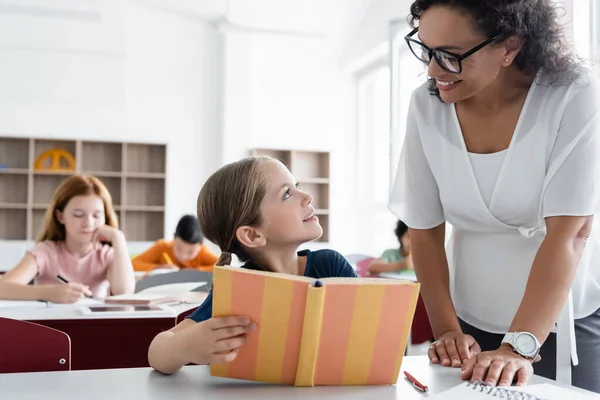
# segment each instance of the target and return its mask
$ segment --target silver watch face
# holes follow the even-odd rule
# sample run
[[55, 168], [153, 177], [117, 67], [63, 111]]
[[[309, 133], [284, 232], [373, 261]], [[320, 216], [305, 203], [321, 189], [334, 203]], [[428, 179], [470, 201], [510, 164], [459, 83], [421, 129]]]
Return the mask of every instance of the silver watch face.
[[522, 333], [517, 336], [514, 341], [516, 349], [523, 354], [530, 354], [534, 353], [537, 349], [536, 339], [531, 335], [526, 333]]

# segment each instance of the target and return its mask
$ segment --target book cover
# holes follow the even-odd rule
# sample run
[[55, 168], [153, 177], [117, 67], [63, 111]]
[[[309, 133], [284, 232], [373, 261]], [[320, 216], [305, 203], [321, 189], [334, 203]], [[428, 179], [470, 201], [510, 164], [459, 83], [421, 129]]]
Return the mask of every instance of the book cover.
[[316, 280], [311, 278], [229, 267], [215, 267], [213, 279], [213, 317], [243, 315], [250, 317], [257, 325], [257, 330], [250, 332], [247, 343], [240, 348], [237, 358], [229, 364], [211, 365], [211, 375], [232, 378], [300, 386], [335, 385], [380, 385], [396, 383], [407, 342], [419, 292], [419, 283], [373, 278], [328, 278]]

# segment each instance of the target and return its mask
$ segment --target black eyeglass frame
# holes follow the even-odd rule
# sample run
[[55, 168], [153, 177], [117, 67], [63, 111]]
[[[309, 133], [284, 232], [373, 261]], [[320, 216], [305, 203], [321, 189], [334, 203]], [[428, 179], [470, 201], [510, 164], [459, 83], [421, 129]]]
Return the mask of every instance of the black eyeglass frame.
[[[460, 74], [462, 71], [462, 61], [488, 45], [502, 36], [501, 33], [494, 36], [481, 43], [464, 53], [460, 54], [441, 49], [432, 49], [421, 42], [411, 37], [417, 33], [419, 28], [415, 27], [409, 34], [405, 36], [405, 40], [412, 54], [418, 59], [428, 65], [433, 58], [444, 71], [454, 74]], [[458, 72], [451, 71], [443, 65], [441, 60], [437, 56], [438, 53], [442, 53], [447, 55], [456, 59], [458, 63]], [[417, 55], [410, 44], [412, 42], [418, 45], [429, 52], [429, 62], [425, 62], [421, 57]]]

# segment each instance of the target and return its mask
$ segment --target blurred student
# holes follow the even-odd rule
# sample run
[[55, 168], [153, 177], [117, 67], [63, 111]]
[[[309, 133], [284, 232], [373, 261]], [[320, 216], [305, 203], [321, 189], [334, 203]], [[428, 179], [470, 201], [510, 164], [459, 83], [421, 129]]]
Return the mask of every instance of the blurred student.
[[[135, 278], [124, 235], [119, 229], [110, 194], [102, 182], [95, 177], [80, 175], [74, 175], [63, 181], [55, 191], [50, 205], [45, 214], [43, 229], [38, 238], [36, 246], [27, 252], [18, 264], [4, 275], [0, 282], [0, 299], [21, 300], [40, 300], [58, 303], [73, 303], [85, 296], [104, 297], [110, 294], [114, 295], [134, 293]], [[34, 279], [35, 285], [27, 284]]]
[[382, 254], [379, 259], [373, 259], [369, 265], [369, 272], [375, 274], [389, 272], [397, 272], [414, 269], [413, 268], [411, 253], [411, 243], [407, 225], [399, 219], [394, 232], [398, 240], [399, 247], [385, 250]]
[[212, 272], [218, 257], [209, 250], [203, 243], [203, 238], [197, 218], [192, 215], [184, 215], [179, 221], [176, 228], [173, 241], [168, 241], [163, 239], [156, 241], [154, 245], [144, 252], [135, 257], [132, 261], [133, 265], [135, 271], [150, 271], [158, 269], [165, 269], [175, 271], [181, 269], [195, 269], [207, 272]]

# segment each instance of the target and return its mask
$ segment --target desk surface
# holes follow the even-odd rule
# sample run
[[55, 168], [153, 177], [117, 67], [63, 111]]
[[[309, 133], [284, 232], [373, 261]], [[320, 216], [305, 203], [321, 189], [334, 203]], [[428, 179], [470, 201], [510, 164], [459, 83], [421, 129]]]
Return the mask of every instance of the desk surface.
[[[381, 399], [415, 400], [427, 398], [424, 394], [418, 391], [407, 381], [401, 377], [396, 386], [298, 388], [211, 377], [207, 366], [189, 366], [173, 376], [165, 376], [149, 368], [56, 372], [0, 375], [0, 386], [3, 400], [56, 399], [72, 400], [119, 399], [135, 400], [194, 399], [274, 399], [307, 398], [332, 399]], [[430, 387], [430, 395], [438, 393], [461, 383], [459, 369], [430, 365], [426, 356], [405, 357], [402, 367]], [[553, 382], [535, 375], [531, 383], [536, 384]]]
[[[160, 305], [163, 310], [157, 311], [143, 311], [131, 312], [125, 311], [117, 313], [101, 313], [85, 314], [83, 310], [93, 304], [84, 302], [66, 305], [41, 302], [31, 302], [33, 306], [13, 307], [3, 307], [0, 300], [0, 317], [31, 321], [58, 320], [78, 320], [101, 319], [125, 319], [148, 318], [174, 318], [181, 313], [193, 308], [197, 307], [201, 304], [201, 300], [198, 300], [193, 303], [183, 303]], [[93, 305], [102, 305], [101, 301]]]

